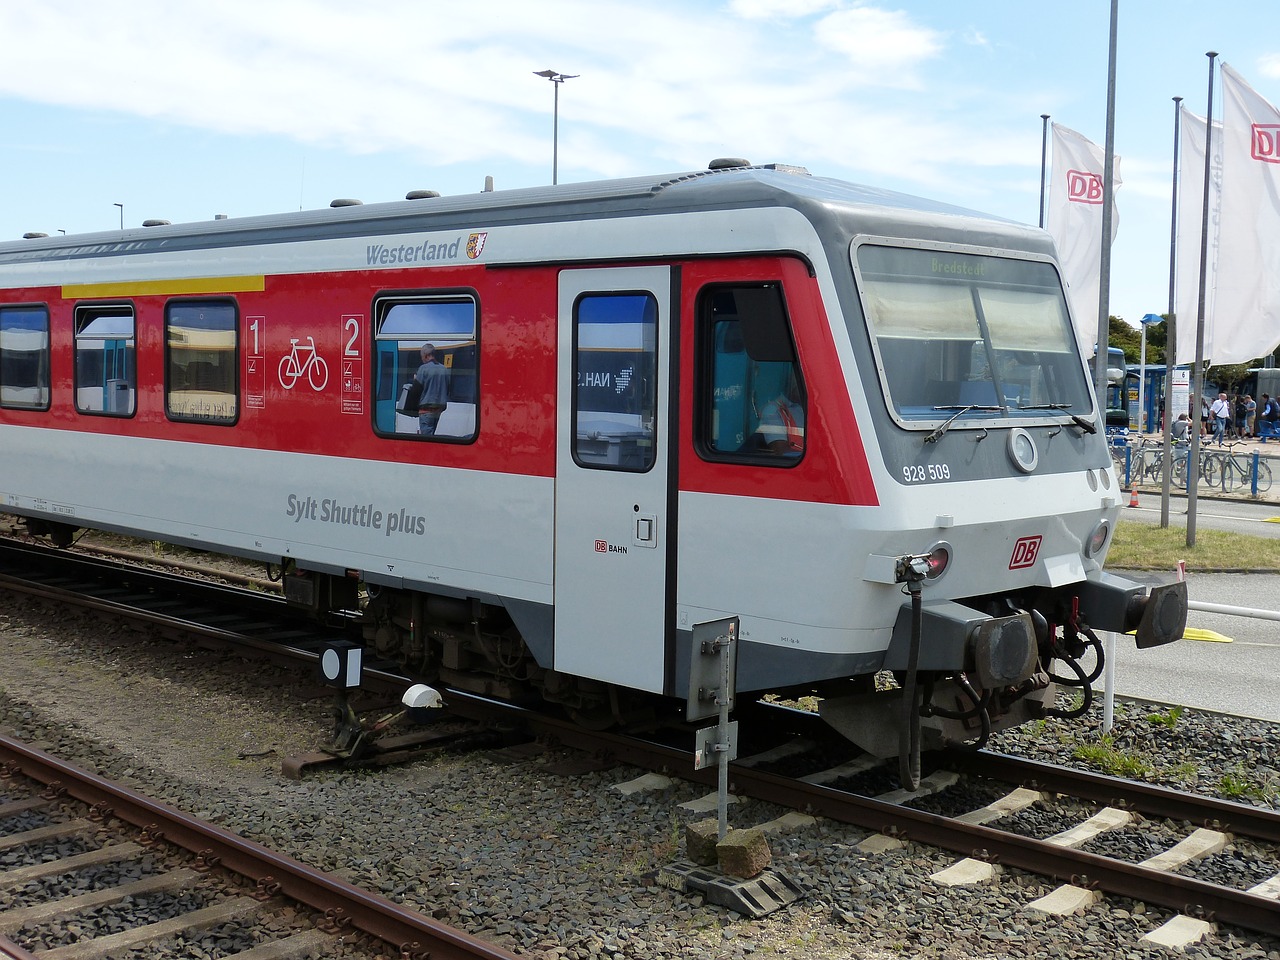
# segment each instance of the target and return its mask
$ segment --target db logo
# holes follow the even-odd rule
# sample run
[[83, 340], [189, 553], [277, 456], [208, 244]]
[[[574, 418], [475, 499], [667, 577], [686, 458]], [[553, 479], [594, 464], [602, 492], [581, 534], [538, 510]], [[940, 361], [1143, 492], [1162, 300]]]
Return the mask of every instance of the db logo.
[[1254, 159], [1271, 163], [1280, 163], [1280, 125], [1272, 124], [1253, 124], [1252, 128], [1251, 141], [1251, 155]]
[[1068, 201], [1091, 204], [1101, 204], [1103, 200], [1103, 182], [1100, 175], [1088, 172], [1075, 170], [1068, 170], [1067, 177]]
[[1008, 567], [1010, 570], [1030, 567], [1035, 563], [1042, 541], [1042, 536], [1036, 536], [1019, 538], [1015, 544]]
[[604, 540], [594, 540], [594, 546], [595, 552], [599, 552], [603, 553], [608, 552], [608, 543]]

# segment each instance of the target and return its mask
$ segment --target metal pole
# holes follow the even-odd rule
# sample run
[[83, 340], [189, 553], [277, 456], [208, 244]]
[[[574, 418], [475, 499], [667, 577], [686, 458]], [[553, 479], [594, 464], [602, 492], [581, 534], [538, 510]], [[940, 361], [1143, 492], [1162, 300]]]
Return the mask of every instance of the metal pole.
[[1147, 323], [1144, 319], [1141, 324], [1140, 353], [1139, 407], [1138, 416], [1138, 427], [1140, 438], [1146, 433], [1149, 425], [1146, 418], [1145, 395], [1145, 382]]
[[1096, 399], [1103, 411], [1101, 427], [1105, 427], [1105, 403], [1107, 384], [1107, 353], [1109, 342], [1109, 295], [1113, 215], [1112, 210], [1114, 191], [1114, 150], [1118, 0], [1111, 0], [1105, 155], [1103, 177], [1103, 205], [1102, 240], [1095, 376]]
[[1163, 428], [1163, 464], [1160, 526], [1167, 529], [1169, 522], [1172, 464], [1171, 453], [1171, 425], [1176, 412], [1172, 406], [1172, 377], [1175, 364], [1176, 340], [1176, 287], [1180, 141], [1181, 97], [1174, 96], [1173, 100], [1175, 107], [1174, 142], [1173, 157], [1169, 286], [1169, 304], [1166, 322], [1165, 378], [1164, 382], [1165, 414]]
[[559, 88], [563, 80], [553, 78], [553, 83], [555, 92], [554, 96], [553, 117], [553, 185], [558, 184], [558, 98]]
[[1046, 164], [1047, 158], [1048, 124], [1051, 115], [1042, 114], [1042, 141], [1040, 183], [1039, 214], [1039, 226], [1042, 230], [1045, 225], [1046, 174], [1047, 168]]
[[540, 71], [534, 71], [534, 75], [542, 77], [552, 82], [555, 88], [553, 104], [553, 185], [558, 184], [558, 109], [559, 87], [566, 79], [573, 79], [581, 75], [569, 75], [550, 69]]
[[[1213, 85], [1216, 51], [1210, 51], [1205, 54], [1209, 59], [1208, 89], [1206, 115], [1205, 166], [1203, 180], [1203, 202], [1200, 250], [1196, 348], [1195, 364], [1192, 373], [1191, 408], [1198, 412], [1203, 386], [1204, 345], [1210, 190], [1212, 155]], [[1195, 544], [1197, 493], [1200, 446], [1199, 428], [1193, 434], [1190, 459], [1188, 465], [1188, 502], [1186, 536], [1186, 545], [1192, 548]]]
[[717, 749], [721, 751], [718, 758], [718, 838], [724, 841], [728, 831], [727, 817], [728, 795], [729, 747], [730, 668], [731, 645], [734, 639], [731, 629], [729, 639], [721, 646], [721, 679], [720, 694], [718, 698], [719, 712], [719, 725]]

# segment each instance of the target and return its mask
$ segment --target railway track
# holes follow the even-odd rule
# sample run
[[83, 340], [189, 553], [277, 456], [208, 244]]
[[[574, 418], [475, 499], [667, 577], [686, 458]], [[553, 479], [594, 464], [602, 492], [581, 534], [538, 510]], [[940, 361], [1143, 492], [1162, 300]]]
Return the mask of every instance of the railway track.
[[[131, 790], [63, 762], [12, 737], [0, 736], [0, 904], [0, 954], [24, 960], [34, 955], [44, 960], [89, 960], [112, 957], [157, 940], [175, 943], [178, 952], [201, 931], [216, 931], [221, 955], [251, 960], [315, 956], [511, 959], [514, 955]], [[348, 942], [356, 933], [368, 949], [354, 949]]]
[[[987, 796], [989, 801], [962, 810], [965, 800], [948, 802], [945, 814], [926, 796], [876, 788], [875, 784], [893, 786], [893, 777], [858, 759], [798, 774], [793, 756], [782, 773], [774, 752], [735, 763], [731, 775], [733, 792], [863, 828], [884, 839], [879, 843], [916, 842], [954, 853], [969, 862], [935, 883], [972, 882], [1000, 869], [1018, 869], [1059, 880], [1077, 892], [1064, 891], [1057, 900], [1079, 910], [1104, 893], [1133, 898], [1177, 912], [1193, 924], [1223, 923], [1280, 937], [1277, 871], [1280, 816], [1269, 810], [987, 753], [950, 755], [931, 782], [940, 798], [952, 791]], [[694, 772], [690, 750], [667, 743], [587, 730], [560, 719], [501, 705], [457, 691], [446, 692], [450, 711], [461, 718], [518, 725], [546, 745], [562, 745], [609, 762], [628, 763], [711, 785], [715, 771]], [[1071, 797], [1080, 808], [1078, 821], [1043, 835], [1018, 825], [1024, 810], [1053, 803], [1059, 797]], [[1124, 821], [1138, 815], [1141, 830], [1161, 835], [1166, 848], [1146, 858], [1107, 853], [1105, 838], [1134, 829]], [[1230, 844], [1249, 847], [1254, 865], [1236, 871], [1227, 863], [1212, 877], [1195, 865], [1223, 859], [1220, 850]], [[405, 680], [392, 671], [373, 670], [365, 675], [370, 685], [402, 690]], [[305, 643], [286, 655], [276, 642], [256, 638], [255, 643], [282, 655], [309, 657]], [[234, 631], [219, 625], [211, 631], [229, 641]], [[744, 728], [767, 725], [743, 719]], [[276, 626], [268, 621], [263, 630], [274, 633]], [[799, 737], [787, 741], [793, 754]]]

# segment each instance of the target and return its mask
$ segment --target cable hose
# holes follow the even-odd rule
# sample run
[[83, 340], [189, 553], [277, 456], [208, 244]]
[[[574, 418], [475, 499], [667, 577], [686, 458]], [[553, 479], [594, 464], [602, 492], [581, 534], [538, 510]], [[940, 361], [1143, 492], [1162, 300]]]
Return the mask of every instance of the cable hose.
[[1063, 710], [1055, 707], [1046, 709], [1045, 714], [1047, 716], [1070, 719], [1082, 716], [1090, 708], [1093, 697], [1091, 682], [1085, 677], [1083, 669], [1076, 660], [1066, 657], [1063, 661], [1077, 674], [1078, 682], [1070, 685], [1080, 687], [1082, 692], [1082, 704], [1077, 708], [1069, 710]]
[[917, 675], [922, 625], [922, 596], [919, 582], [909, 585], [911, 600], [911, 635], [907, 668], [902, 690], [902, 720], [899, 731], [899, 763], [900, 781], [903, 788], [913, 792], [919, 788], [921, 764], [920, 751], [920, 714], [917, 705]]
[[1102, 674], [1105, 664], [1105, 654], [1100, 640], [1094, 632], [1086, 625], [1080, 629], [1087, 639], [1086, 646], [1092, 646], [1095, 652], [1095, 664], [1091, 672], [1086, 677], [1076, 658], [1072, 658], [1062, 653], [1055, 658], [1074, 665], [1073, 670], [1077, 675], [1076, 679], [1061, 677], [1050, 673], [1050, 679], [1067, 686], [1075, 687], [1088, 686], [1097, 680]]
[[980, 699], [966, 676], [961, 674], [956, 677], [956, 682], [970, 699], [977, 705], [976, 709], [980, 722], [980, 733], [977, 739], [971, 743], [966, 741], [955, 744], [958, 749], [973, 751], [980, 750], [988, 741], [992, 732], [990, 716], [987, 709], [991, 696], [990, 691], [986, 691]]
[[926, 690], [925, 706], [922, 712], [924, 716], [937, 715], [951, 720], [966, 721], [978, 718], [986, 709], [990, 702], [992, 694], [987, 690], [980, 699], [976, 692], [962, 673], [955, 682], [975, 705], [971, 709], [965, 710], [953, 710], [935, 705], [930, 702], [930, 697]]

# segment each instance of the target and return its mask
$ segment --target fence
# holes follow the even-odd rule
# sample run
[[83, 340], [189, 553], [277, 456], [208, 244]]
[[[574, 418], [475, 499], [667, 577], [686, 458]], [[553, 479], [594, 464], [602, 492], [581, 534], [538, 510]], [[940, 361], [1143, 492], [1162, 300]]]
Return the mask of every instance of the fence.
[[[1269, 491], [1274, 479], [1269, 457], [1262, 457], [1260, 450], [1236, 451], [1232, 445], [1214, 449], [1205, 444], [1200, 449], [1198, 489], [1215, 489], [1227, 494], [1248, 492], [1250, 496], [1257, 497]], [[1111, 454], [1123, 486], [1128, 489], [1146, 485], [1159, 486], [1163, 483], [1164, 453], [1162, 444], [1143, 441], [1136, 444], [1118, 435], [1110, 441]], [[1170, 451], [1172, 486], [1187, 490], [1191, 452], [1189, 444], [1174, 444]]]

